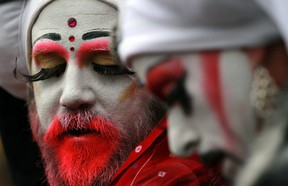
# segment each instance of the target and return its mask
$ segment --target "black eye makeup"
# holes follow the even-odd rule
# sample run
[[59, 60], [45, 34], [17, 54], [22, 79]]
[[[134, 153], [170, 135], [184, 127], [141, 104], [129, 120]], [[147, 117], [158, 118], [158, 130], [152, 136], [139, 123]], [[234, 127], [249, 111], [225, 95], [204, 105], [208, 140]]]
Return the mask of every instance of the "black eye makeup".
[[32, 82], [44, 80], [48, 79], [52, 77], [57, 77], [61, 76], [64, 72], [66, 68], [66, 64], [68, 63], [63, 63], [56, 66], [49, 68], [41, 68], [41, 70], [37, 73], [33, 75], [23, 75], [25, 79], [29, 82]]
[[126, 75], [124, 74], [128, 75], [135, 76], [136, 73], [133, 71], [132, 71], [125, 67], [120, 65], [105, 65], [94, 63], [92, 63], [93, 67], [93, 70], [98, 73], [102, 75]]

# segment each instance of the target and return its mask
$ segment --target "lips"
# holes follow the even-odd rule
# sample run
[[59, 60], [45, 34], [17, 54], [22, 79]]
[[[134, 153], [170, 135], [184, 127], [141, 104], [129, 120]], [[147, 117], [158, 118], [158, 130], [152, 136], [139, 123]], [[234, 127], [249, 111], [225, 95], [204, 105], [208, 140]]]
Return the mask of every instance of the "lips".
[[117, 128], [115, 128], [115, 124], [111, 123], [111, 122], [99, 117], [94, 117], [91, 121], [90, 123], [87, 123], [79, 125], [71, 124], [71, 122], [68, 126], [64, 127], [61, 123], [59, 119], [57, 118], [52, 122], [50, 127], [46, 134], [45, 133], [44, 139], [45, 143], [50, 146], [57, 146], [68, 141], [72, 143], [74, 140], [74, 142], [78, 141], [89, 142], [89, 143], [93, 141], [104, 141], [108, 140], [117, 141], [119, 137], [119, 132]]
[[80, 137], [80, 136], [94, 133], [95, 134], [100, 134], [100, 132], [95, 130], [84, 128], [80, 128], [82, 129], [70, 129], [66, 132], [63, 134], [71, 136]]

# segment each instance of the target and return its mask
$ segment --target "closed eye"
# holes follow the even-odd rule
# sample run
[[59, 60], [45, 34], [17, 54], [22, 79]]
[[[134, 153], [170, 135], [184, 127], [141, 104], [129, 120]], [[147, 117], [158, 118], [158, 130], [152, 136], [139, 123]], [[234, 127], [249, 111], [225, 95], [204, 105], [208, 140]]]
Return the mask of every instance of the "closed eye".
[[94, 63], [92, 63], [93, 66], [93, 70], [98, 73], [102, 75], [126, 75], [124, 74], [134, 76], [135, 74], [135, 72], [130, 70], [127, 68], [123, 66], [119, 65], [105, 65]]
[[27, 81], [32, 82], [44, 80], [48, 79], [52, 77], [57, 77], [61, 76], [64, 72], [66, 68], [66, 64], [68, 63], [62, 63], [62, 64], [49, 68], [41, 68], [41, 70], [37, 73], [33, 75], [23, 75], [26, 79]]

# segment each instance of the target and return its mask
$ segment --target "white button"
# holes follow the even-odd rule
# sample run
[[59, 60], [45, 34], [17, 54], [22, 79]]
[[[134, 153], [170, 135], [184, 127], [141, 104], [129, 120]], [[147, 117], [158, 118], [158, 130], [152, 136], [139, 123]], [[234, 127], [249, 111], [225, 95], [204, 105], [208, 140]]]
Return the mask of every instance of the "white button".
[[161, 171], [159, 173], [158, 171], [158, 176], [161, 177], [165, 177], [166, 173], [167, 172]]
[[135, 148], [135, 152], [138, 153], [142, 150], [142, 146], [140, 145]]

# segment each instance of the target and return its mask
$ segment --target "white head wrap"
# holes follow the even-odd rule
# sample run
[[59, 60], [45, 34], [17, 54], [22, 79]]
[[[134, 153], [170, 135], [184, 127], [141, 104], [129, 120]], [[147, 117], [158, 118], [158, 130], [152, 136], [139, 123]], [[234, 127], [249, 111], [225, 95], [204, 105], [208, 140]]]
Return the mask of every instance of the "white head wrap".
[[279, 31], [275, 24], [261, 7], [255, 1], [251, 0], [232, 1], [230, 0], [182, 0], [178, 1], [172, 0], [126, 0], [126, 3], [120, 7], [120, 44], [118, 48], [121, 60], [125, 62], [131, 57], [136, 55], [148, 53], [171, 52], [183, 52], [187, 51], [225, 48], [242, 47], [262, 45], [280, 37]]
[[25, 0], [21, 1], [19, 0], [17, 1], [13, 1], [0, 4], [0, 26], [1, 24], [0, 31], [0, 64], [1, 62], [0, 71], [0, 86], [9, 93], [14, 96], [18, 98], [25, 99], [26, 95], [26, 83], [22, 81], [16, 79], [13, 75], [13, 70], [15, 67], [15, 62], [18, 58], [17, 68], [23, 73], [27, 73], [26, 64], [19, 61], [20, 53], [19, 39], [20, 37], [19, 33], [21, 21], [21, 18], [26, 2]]

